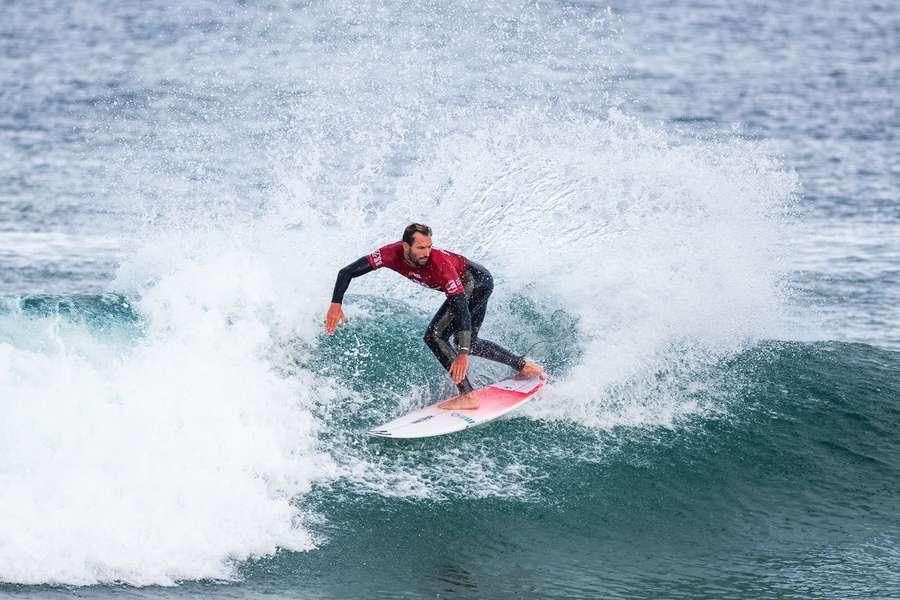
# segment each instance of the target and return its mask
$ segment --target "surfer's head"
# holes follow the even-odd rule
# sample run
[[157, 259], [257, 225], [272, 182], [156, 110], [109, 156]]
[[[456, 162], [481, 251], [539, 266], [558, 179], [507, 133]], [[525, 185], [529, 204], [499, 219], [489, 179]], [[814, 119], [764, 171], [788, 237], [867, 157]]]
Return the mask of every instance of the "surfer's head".
[[424, 266], [428, 261], [430, 256], [432, 245], [431, 237], [432, 233], [431, 228], [426, 225], [416, 223], [412, 223], [405, 228], [402, 239], [405, 259], [410, 263], [417, 266]]

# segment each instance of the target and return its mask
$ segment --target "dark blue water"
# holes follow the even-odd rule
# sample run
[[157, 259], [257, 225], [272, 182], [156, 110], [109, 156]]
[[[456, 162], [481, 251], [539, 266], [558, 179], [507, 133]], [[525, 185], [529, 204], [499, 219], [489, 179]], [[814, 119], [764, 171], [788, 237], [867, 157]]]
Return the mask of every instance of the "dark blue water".
[[[575, 598], [900, 598], [900, 163], [897, 158], [900, 12], [890, 4], [829, 1], [806, 7], [767, 3], [292, 3], [5, 3], [0, 11], [0, 593], [12, 597]], [[382, 271], [354, 281], [344, 306], [350, 322], [331, 338], [320, 333], [337, 268], [399, 235], [410, 219], [432, 224], [436, 244], [488, 265], [497, 280], [483, 334], [544, 363], [553, 380], [530, 406], [486, 428], [410, 443], [367, 439], [364, 430], [453, 391], [420, 339], [441, 298]], [[476, 360], [471, 377], [481, 385], [508, 374], [501, 366]]]

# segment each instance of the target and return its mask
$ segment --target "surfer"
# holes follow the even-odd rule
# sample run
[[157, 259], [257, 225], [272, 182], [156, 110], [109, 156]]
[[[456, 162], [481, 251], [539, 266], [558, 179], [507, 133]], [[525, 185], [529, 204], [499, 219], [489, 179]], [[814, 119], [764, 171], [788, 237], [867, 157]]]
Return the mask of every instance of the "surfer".
[[[495, 343], [478, 337], [478, 333], [486, 313], [487, 303], [493, 289], [493, 279], [487, 269], [461, 255], [432, 247], [432, 232], [429, 226], [413, 222], [405, 228], [402, 240], [386, 245], [346, 266], [339, 271], [325, 322], [325, 333], [333, 334], [337, 326], [345, 321], [342, 305], [343, 297], [352, 279], [382, 267], [387, 267], [421, 285], [444, 292], [447, 296], [426, 330], [424, 341], [449, 373], [460, 394], [440, 404], [445, 409], [478, 409], [479, 401], [467, 377], [469, 354], [505, 364], [516, 370], [521, 377], [545, 376], [539, 365], [514, 354]], [[456, 347], [450, 344], [450, 335], [455, 335]]]

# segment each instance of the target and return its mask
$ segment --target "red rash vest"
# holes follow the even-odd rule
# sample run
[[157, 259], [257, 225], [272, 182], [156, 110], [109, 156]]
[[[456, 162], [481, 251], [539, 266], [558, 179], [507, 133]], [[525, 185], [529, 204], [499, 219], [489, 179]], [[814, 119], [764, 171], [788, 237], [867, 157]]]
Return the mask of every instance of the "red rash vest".
[[376, 270], [381, 267], [386, 267], [423, 286], [442, 291], [449, 297], [464, 293], [462, 281], [467, 265], [467, 260], [464, 256], [447, 251], [433, 248], [428, 261], [423, 267], [410, 266], [404, 259], [403, 252], [403, 242], [399, 241], [384, 246], [366, 256], [369, 265]]

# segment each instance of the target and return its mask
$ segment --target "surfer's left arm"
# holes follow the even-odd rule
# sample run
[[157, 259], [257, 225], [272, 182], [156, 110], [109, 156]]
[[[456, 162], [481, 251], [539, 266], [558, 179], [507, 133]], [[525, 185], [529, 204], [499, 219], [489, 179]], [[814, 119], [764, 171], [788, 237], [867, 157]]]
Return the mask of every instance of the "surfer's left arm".
[[343, 297], [352, 279], [368, 273], [374, 270], [366, 257], [362, 257], [341, 269], [338, 273], [333, 292], [332, 301], [328, 310], [326, 317], [325, 327], [326, 333], [333, 334], [338, 325], [346, 320], [342, 308]]
[[458, 349], [458, 353], [450, 367], [449, 371], [454, 384], [458, 384], [466, 377], [468, 366], [468, 355], [470, 350], [472, 334], [471, 329], [471, 317], [465, 293], [460, 293], [449, 297], [454, 322], [458, 324], [458, 328], [455, 334]]

